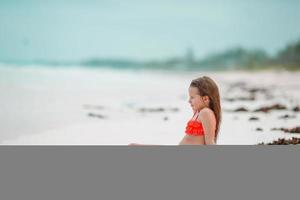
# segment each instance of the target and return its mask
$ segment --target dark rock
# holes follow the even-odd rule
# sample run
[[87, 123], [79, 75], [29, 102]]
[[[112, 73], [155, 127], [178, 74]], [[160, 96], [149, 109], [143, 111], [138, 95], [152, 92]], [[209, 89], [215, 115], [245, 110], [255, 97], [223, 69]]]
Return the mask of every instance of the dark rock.
[[272, 128], [271, 131], [277, 131], [278, 130], [283, 131], [284, 128]]
[[272, 128], [271, 131], [276, 131], [277, 130], [284, 131], [286, 133], [300, 133], [300, 125], [299, 127], [289, 128], [291, 129], [285, 128]]
[[166, 110], [163, 108], [142, 108], [138, 110], [141, 112], [163, 112]]
[[274, 141], [270, 143], [265, 143], [267, 144], [263, 143], [264, 142], [257, 144], [260, 145], [295, 145], [300, 144], [300, 138], [294, 137], [291, 138], [293, 139], [289, 139], [279, 138], [278, 140], [274, 140]]
[[256, 99], [255, 96], [252, 96], [248, 97], [242, 97], [228, 98], [224, 98], [224, 100], [232, 102], [237, 101], [254, 101]]
[[294, 112], [300, 112], [300, 106], [297, 106], [292, 109]]
[[285, 132], [292, 133], [300, 133], [300, 127], [297, 127], [293, 128], [284, 130]]
[[248, 112], [249, 110], [243, 107], [242, 107], [235, 109], [234, 112]]
[[247, 89], [249, 93], [255, 93], [260, 92], [264, 93], [268, 91], [266, 88], [249, 88]]
[[99, 118], [104, 119], [106, 118], [106, 116], [99, 114], [92, 113], [88, 113], [88, 116], [91, 117]]
[[232, 102], [236, 100], [233, 98], [224, 98], [225, 101], [229, 101]]
[[296, 116], [292, 115], [291, 115], [285, 114], [287, 115], [280, 116], [279, 119], [285, 119], [296, 118]]
[[263, 131], [263, 129], [258, 127], [257, 129], [256, 127], [256, 131]]
[[163, 121], [168, 121], [169, 119], [167, 116], [163, 118], [165, 120]]
[[275, 104], [269, 107], [271, 110], [286, 110], [287, 109], [286, 106], [279, 104]]
[[256, 121], [260, 119], [257, 117], [251, 117], [250, 116], [249, 121]]
[[178, 112], [179, 110], [179, 108], [171, 108], [170, 111], [174, 112]]
[[275, 104], [271, 106], [267, 106], [259, 108], [253, 111], [256, 112], [265, 112], [265, 113], [270, 111], [271, 110], [285, 110], [287, 109], [286, 106], [279, 104]]

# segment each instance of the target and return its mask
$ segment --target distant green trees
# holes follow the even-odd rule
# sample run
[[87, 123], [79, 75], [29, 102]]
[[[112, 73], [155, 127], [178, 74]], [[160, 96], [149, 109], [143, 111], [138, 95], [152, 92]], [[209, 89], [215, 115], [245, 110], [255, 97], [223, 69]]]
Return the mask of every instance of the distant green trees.
[[237, 48], [230, 49], [222, 53], [211, 55], [202, 60], [198, 62], [198, 67], [202, 68], [221, 69], [219, 70], [226, 69], [231, 69], [250, 68], [254, 68], [261, 65], [266, 62], [269, 58], [266, 53], [262, 50], [247, 50], [239, 47]]
[[258, 49], [253, 49], [251, 50], [240, 47], [232, 48], [222, 52], [211, 54], [202, 59], [196, 59], [191, 48], [188, 49], [186, 55], [182, 57], [177, 57], [161, 60], [140, 61], [116, 59], [92, 59], [82, 62], [82, 65], [95, 67], [100, 66], [106, 66], [119, 68], [152, 69], [186, 70], [223, 70], [244, 69], [246, 70], [272, 68], [271, 69], [283, 68], [292, 69], [300, 69], [300, 40], [287, 45], [284, 49], [280, 50], [276, 56], [272, 57], [267, 54], [264, 50]]
[[197, 62], [193, 67], [195, 69], [208, 69], [217, 70], [240, 69], [260, 69], [271, 68], [275, 69], [279, 68], [294, 69], [300, 69], [300, 40], [293, 43], [287, 45], [284, 49], [280, 50], [276, 56], [271, 57], [263, 50], [259, 49], [253, 50], [249, 50], [239, 47], [230, 49], [223, 52], [210, 55], [203, 59]]
[[294, 69], [300, 69], [300, 40], [297, 41], [297, 42], [287, 45], [283, 50], [279, 51], [279, 52], [276, 57], [271, 60], [271, 63], [278, 66], [279, 65], [281, 65], [287, 68]]

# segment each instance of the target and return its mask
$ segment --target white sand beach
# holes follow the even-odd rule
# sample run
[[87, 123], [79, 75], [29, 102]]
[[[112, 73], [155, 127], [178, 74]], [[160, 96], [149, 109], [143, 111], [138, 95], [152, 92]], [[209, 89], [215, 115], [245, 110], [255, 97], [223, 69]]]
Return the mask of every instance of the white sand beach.
[[[300, 125], [300, 112], [293, 112], [292, 108], [300, 105], [300, 73], [283, 71], [243, 72], [232, 71], [228, 72], [177, 72], [139, 71], [104, 69], [96, 69], [76, 67], [53, 68], [40, 66], [12, 67], [0, 63], [0, 145], [126, 145], [130, 143], [138, 143], [168, 145], [176, 145], [184, 135], [185, 125], [192, 115], [192, 111], [189, 106], [187, 89], [191, 80], [200, 76], [206, 75], [215, 79], [220, 88], [222, 100], [223, 117], [220, 130], [218, 144], [243, 145], [250, 145], [265, 142], [270, 142], [279, 138], [285, 138], [300, 137], [300, 135], [271, 130], [273, 128], [292, 128]], [[272, 110], [268, 113], [262, 112], [252, 112], [262, 106], [270, 106], [274, 104], [280, 104], [287, 107], [282, 110]], [[239, 107], [244, 107], [250, 112], [232, 112]], [[256, 98], [247, 100], [250, 94], [248, 90], [258, 90], [253, 92]], [[249, 120], [250, 117], [257, 117], [259, 120]], [[283, 119], [279, 118], [285, 115], [291, 116]], [[262, 131], [256, 131], [259, 127]]]

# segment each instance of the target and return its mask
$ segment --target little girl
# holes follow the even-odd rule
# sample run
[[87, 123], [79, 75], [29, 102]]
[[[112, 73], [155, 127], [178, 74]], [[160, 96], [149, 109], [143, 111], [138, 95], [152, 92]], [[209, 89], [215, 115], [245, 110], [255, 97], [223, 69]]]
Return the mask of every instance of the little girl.
[[[210, 78], [205, 76], [192, 80], [192, 81], [189, 87], [189, 102], [192, 108], [194, 114], [192, 118], [188, 121], [185, 132], [186, 134], [178, 145], [209, 145], [216, 144], [216, 142], [220, 126], [221, 118], [221, 110], [219, 90], [215, 82]], [[129, 145], [142, 145], [140, 144], [133, 143]]]
[[216, 143], [217, 138], [219, 130], [221, 118], [221, 110], [219, 90], [215, 82], [209, 77], [203, 76], [192, 81], [189, 88], [189, 102], [192, 108], [194, 115], [191, 120], [187, 124], [185, 133], [187, 133], [179, 144], [183, 145], [194, 144], [207, 145]]

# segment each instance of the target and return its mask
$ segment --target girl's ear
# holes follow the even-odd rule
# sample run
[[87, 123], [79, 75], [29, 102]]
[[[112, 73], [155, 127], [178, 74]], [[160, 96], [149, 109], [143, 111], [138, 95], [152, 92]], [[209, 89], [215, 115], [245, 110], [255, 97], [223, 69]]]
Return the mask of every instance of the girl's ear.
[[204, 101], [208, 106], [209, 104], [209, 97], [208, 96], [204, 96]]

